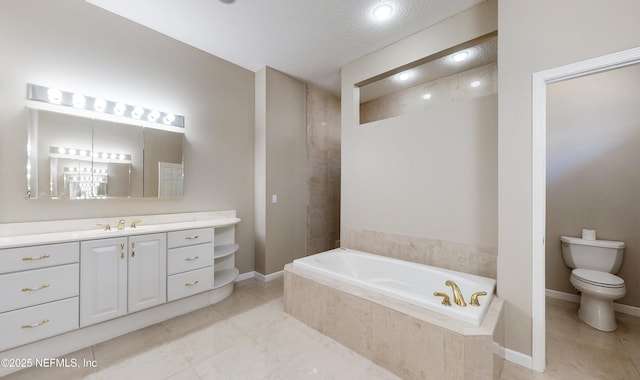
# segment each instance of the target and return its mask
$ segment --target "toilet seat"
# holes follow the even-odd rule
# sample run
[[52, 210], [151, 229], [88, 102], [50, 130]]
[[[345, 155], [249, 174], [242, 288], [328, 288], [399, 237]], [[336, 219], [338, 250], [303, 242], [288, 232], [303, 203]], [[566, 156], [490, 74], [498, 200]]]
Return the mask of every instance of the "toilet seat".
[[586, 269], [574, 269], [570, 274], [577, 280], [589, 284], [596, 286], [608, 288], [622, 288], [626, 286], [623, 279], [610, 273], [605, 272]]

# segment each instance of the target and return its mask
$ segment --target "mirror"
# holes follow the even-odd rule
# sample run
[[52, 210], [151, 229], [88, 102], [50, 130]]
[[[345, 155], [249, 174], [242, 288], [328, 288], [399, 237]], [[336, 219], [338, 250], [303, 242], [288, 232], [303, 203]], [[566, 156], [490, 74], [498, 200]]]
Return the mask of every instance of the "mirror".
[[27, 182], [27, 197], [31, 199], [92, 199], [158, 197], [180, 197], [183, 193], [183, 133], [137, 125], [40, 109], [29, 108]]
[[429, 108], [497, 93], [497, 31], [416, 61], [356, 84], [359, 88], [360, 104], [360, 125], [401, 115], [423, 111]]

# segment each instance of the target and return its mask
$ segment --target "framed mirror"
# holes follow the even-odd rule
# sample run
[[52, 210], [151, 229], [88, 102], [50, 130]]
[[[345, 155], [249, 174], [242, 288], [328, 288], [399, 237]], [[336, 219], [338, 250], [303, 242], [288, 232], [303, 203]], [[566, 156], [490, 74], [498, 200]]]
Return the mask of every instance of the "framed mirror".
[[[156, 117], [164, 116], [165, 125], [154, 125], [141, 119], [146, 114], [152, 115], [156, 111], [146, 110], [133, 121], [110, 114], [77, 109], [44, 101], [33, 101], [33, 88], [29, 85], [31, 100], [28, 104], [27, 185], [27, 198], [32, 199], [87, 199], [181, 197], [183, 193], [184, 169], [183, 156], [184, 128], [167, 125], [166, 121], [172, 120], [163, 113]], [[104, 102], [113, 109], [122, 103]], [[96, 104], [96, 98], [89, 98]], [[136, 107], [130, 107], [132, 114]]]

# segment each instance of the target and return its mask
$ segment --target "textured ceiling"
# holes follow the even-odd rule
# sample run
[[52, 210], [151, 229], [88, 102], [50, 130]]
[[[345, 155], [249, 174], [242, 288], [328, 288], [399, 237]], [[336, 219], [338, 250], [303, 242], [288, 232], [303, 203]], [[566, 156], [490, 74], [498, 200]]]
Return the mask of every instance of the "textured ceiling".
[[[225, 4], [218, 0], [86, 0], [88, 2], [255, 72], [266, 65], [337, 94], [340, 90], [340, 67], [365, 55], [378, 50], [486, 0], [237, 0], [232, 4]], [[370, 17], [373, 7], [384, 2], [394, 6], [393, 18], [384, 22], [376, 22]]]

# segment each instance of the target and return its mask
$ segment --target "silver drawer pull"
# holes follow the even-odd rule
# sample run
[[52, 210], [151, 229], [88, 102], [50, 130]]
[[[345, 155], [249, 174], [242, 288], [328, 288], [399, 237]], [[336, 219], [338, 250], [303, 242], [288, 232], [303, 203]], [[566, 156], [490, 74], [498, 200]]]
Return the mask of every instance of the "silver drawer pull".
[[194, 256], [196, 257], [185, 258], [185, 261], [194, 261], [200, 258], [198, 257], [200, 256]]
[[194, 240], [199, 238], [199, 235], [196, 235], [192, 237], [185, 237], [185, 240]]
[[23, 256], [22, 261], [27, 261], [40, 260], [50, 258], [50, 255], [46, 254], [38, 257], [24, 257]]
[[185, 283], [185, 286], [189, 287], [197, 285], [199, 282], [199, 280], [194, 281], [196, 282], [189, 283]]
[[47, 284], [43, 284], [35, 288], [22, 288], [21, 291], [24, 292], [28, 292], [41, 290], [49, 287], [51, 285]]
[[21, 326], [22, 329], [27, 329], [39, 327], [49, 322], [49, 321], [50, 320], [46, 319], [36, 324], [30, 325], [26, 324]]

